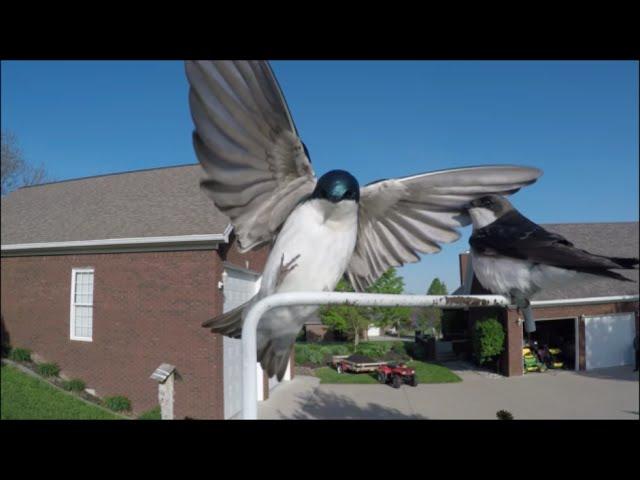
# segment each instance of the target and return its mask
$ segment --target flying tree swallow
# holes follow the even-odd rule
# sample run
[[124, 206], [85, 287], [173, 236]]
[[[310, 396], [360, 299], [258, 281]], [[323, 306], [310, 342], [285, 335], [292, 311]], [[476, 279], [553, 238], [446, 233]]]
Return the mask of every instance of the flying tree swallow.
[[[438, 253], [441, 244], [456, 241], [460, 235], [456, 229], [471, 223], [464, 206], [470, 201], [491, 193], [507, 195], [536, 181], [541, 174], [539, 169], [507, 165], [472, 167], [426, 173], [398, 179], [383, 180], [361, 187], [354, 176], [343, 170], [333, 170], [316, 179], [306, 146], [302, 143], [274, 74], [266, 61], [186, 61], [186, 74], [190, 85], [189, 100], [191, 113], [195, 126], [193, 141], [196, 156], [208, 175], [201, 185], [219, 210], [230, 218], [242, 253], [266, 244], [272, 246], [262, 274], [260, 290], [250, 301], [202, 324], [213, 332], [236, 338], [240, 336], [245, 313], [250, 305], [271, 294], [296, 291], [333, 291], [342, 275], [346, 276], [356, 291], [363, 291], [391, 267], [419, 261], [418, 253]], [[265, 314], [258, 325], [258, 359], [268, 375], [282, 380], [297, 333], [316, 310], [318, 306], [293, 306], [274, 309]]]
[[471, 256], [474, 273], [483, 287], [495, 294], [509, 296], [524, 314], [526, 332], [535, 332], [535, 323], [530, 307], [530, 298], [541, 290], [562, 286], [572, 282], [592, 279], [598, 276], [634, 282], [611, 269], [631, 269], [638, 265], [638, 258], [625, 258], [596, 255], [575, 247], [570, 241], [560, 235], [547, 231], [518, 212], [507, 199], [496, 194], [472, 200], [467, 206], [473, 225], [473, 232], [470, 238]]

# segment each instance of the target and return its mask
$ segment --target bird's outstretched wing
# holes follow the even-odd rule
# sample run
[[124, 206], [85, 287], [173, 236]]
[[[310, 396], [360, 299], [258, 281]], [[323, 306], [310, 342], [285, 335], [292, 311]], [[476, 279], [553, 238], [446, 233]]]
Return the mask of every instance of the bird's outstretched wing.
[[271, 240], [291, 211], [302, 198], [312, 192], [316, 182], [316, 178], [281, 91], [268, 63], [264, 61], [186, 61], [186, 74], [190, 85], [189, 104], [195, 127], [193, 142], [197, 158], [209, 176], [200, 183], [217, 207], [230, 218], [239, 242], [240, 249], [244, 252]]
[[546, 230], [542, 227], [531, 221], [518, 212], [514, 210], [507, 213], [494, 222], [474, 232], [469, 241], [474, 250], [484, 255], [493, 256], [499, 255], [526, 260], [533, 263], [554, 266], [588, 273], [603, 274], [616, 278], [627, 279], [611, 272], [602, 272], [602, 270], [632, 268], [639, 263], [637, 258], [625, 258], [596, 255], [576, 247], [568, 240], [560, 235]]
[[457, 229], [471, 223], [465, 205], [472, 200], [488, 194], [510, 195], [522, 187], [535, 182], [542, 172], [535, 168], [512, 166], [480, 166], [438, 171], [397, 179], [379, 181], [361, 188], [357, 244], [346, 274], [355, 290], [362, 291], [376, 281], [388, 268], [419, 261], [418, 253], [435, 253], [441, 250], [440, 244], [453, 242], [461, 236]]

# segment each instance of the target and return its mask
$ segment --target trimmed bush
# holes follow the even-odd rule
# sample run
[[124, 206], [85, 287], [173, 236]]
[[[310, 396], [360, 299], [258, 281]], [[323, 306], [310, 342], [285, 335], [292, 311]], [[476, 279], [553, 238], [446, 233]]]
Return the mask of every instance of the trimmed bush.
[[496, 414], [497, 418], [500, 420], [513, 420], [514, 418], [512, 414], [508, 411], [504, 410], [499, 410]]
[[84, 391], [85, 387], [86, 387], [85, 382], [80, 379], [73, 379], [69, 381], [64, 381], [62, 384], [62, 388], [68, 391], [70, 391], [79, 392]]
[[307, 357], [308, 363], [317, 364], [315, 365], [320, 365], [323, 363], [324, 357], [323, 353], [319, 350], [309, 350], [307, 353]]
[[31, 362], [31, 351], [27, 349], [19, 348], [15, 348], [10, 351], [9, 356], [10, 359], [17, 362]]
[[295, 345], [295, 360], [298, 365], [322, 365], [331, 360], [332, 355], [347, 355], [351, 353], [350, 345], [344, 344], [330, 344], [308, 343], [299, 343]]
[[60, 367], [55, 363], [43, 363], [37, 365], [36, 368], [37, 373], [45, 377], [53, 377], [58, 375], [60, 371]]
[[496, 318], [489, 318], [477, 322], [474, 329], [473, 340], [474, 354], [480, 365], [486, 363], [502, 353], [504, 348], [505, 334], [502, 324]]
[[161, 410], [160, 406], [156, 406], [156, 407], [141, 414], [138, 418], [138, 420], [161, 420]]
[[399, 343], [394, 343], [392, 347], [391, 346], [391, 351], [399, 355], [405, 355], [406, 357], [407, 353], [406, 348], [404, 342], [397, 342]]
[[126, 412], [131, 411], [131, 401], [127, 397], [121, 396], [112, 396], [104, 399], [104, 405], [108, 408], [114, 411], [119, 412]]

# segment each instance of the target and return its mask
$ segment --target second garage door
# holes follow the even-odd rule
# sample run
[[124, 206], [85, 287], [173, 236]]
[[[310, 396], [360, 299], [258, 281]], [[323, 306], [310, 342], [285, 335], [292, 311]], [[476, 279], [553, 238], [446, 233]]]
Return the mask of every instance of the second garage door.
[[633, 364], [634, 358], [633, 342], [636, 335], [634, 313], [623, 313], [606, 315], [585, 317], [585, 344], [586, 370], [592, 369], [628, 365]]

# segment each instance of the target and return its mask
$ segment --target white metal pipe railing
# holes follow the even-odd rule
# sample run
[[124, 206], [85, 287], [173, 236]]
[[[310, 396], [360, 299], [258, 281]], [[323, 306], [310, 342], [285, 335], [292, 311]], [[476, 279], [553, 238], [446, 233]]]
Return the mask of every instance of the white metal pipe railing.
[[243, 404], [242, 419], [257, 419], [257, 413], [257, 326], [260, 319], [267, 311], [278, 307], [300, 305], [324, 305], [347, 304], [357, 306], [402, 306], [425, 307], [429, 306], [452, 309], [459, 309], [473, 307], [506, 306], [510, 305], [510, 300], [503, 296], [485, 295], [468, 296], [464, 295], [447, 295], [439, 296], [376, 294], [333, 292], [292, 292], [276, 294], [266, 297], [258, 302], [250, 308], [244, 321], [242, 332], [243, 387], [242, 394]]
[[[254, 304], [247, 313], [242, 330], [242, 358], [243, 364], [242, 419], [257, 419], [257, 325], [262, 316], [268, 311], [277, 307], [301, 305], [324, 305], [347, 304], [358, 306], [404, 306], [425, 307], [430, 306], [451, 309], [459, 309], [472, 307], [511, 306], [510, 300], [504, 296], [492, 295], [445, 295], [441, 296], [425, 295], [401, 295], [331, 292], [292, 292], [271, 295]], [[567, 299], [531, 302], [532, 307], [579, 305], [599, 303], [636, 301], [640, 299], [639, 295]]]

